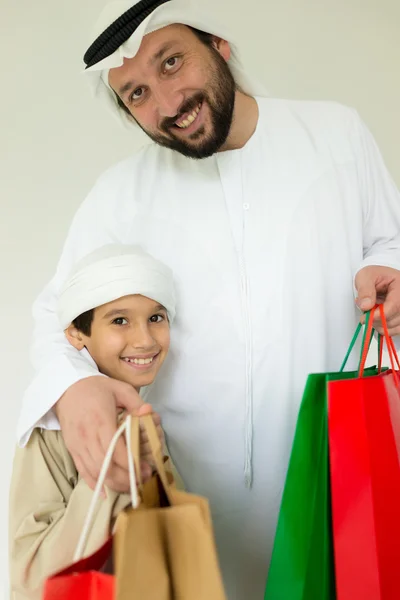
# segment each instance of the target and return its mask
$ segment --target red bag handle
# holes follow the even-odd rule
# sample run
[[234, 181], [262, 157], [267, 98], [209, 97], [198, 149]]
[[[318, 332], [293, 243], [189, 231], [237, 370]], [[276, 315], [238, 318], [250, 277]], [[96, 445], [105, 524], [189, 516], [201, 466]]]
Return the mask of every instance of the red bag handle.
[[373, 333], [373, 323], [375, 312], [377, 307], [375, 305], [369, 312], [366, 316], [366, 330], [364, 336], [363, 343], [360, 360], [358, 376], [363, 377], [366, 361]]
[[[393, 340], [389, 334], [386, 318], [383, 305], [375, 305], [370, 312], [367, 319], [367, 328], [364, 340], [359, 369], [359, 377], [363, 376], [366, 361], [373, 332], [373, 321], [376, 309], [379, 309], [384, 332], [384, 336], [380, 336], [381, 342], [383, 337], [387, 347], [393, 373], [397, 385], [399, 385], [398, 374], [395, 369], [395, 362], [400, 371], [400, 362]], [[379, 348], [379, 373], [381, 370], [383, 344], [380, 343]]]
[[395, 367], [394, 362], [396, 362], [398, 368], [400, 371], [400, 363], [397, 351], [394, 344], [393, 338], [389, 335], [387, 323], [386, 318], [384, 311], [383, 305], [379, 305], [380, 313], [385, 335], [384, 335], [387, 346], [393, 372], [395, 372]]

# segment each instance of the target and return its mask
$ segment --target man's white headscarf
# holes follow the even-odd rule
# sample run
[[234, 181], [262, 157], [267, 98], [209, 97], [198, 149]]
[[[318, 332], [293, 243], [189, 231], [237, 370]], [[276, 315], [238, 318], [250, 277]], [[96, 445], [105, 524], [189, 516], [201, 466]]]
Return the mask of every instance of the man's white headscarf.
[[108, 4], [103, 10], [95, 26], [92, 38], [93, 41], [84, 58], [86, 65], [85, 72], [95, 96], [102, 100], [122, 121], [124, 125], [137, 126], [135, 122], [118, 104], [116, 96], [108, 84], [108, 74], [110, 69], [122, 66], [125, 58], [132, 58], [137, 54], [143, 37], [150, 33], [172, 24], [184, 24], [226, 40], [230, 44], [231, 56], [227, 63], [238, 86], [246, 93], [252, 96], [268, 96], [265, 88], [251, 77], [244, 69], [239, 54], [236, 42], [225, 26], [216, 21], [205, 11], [192, 5], [189, 0], [117, 0]]
[[170, 322], [174, 321], [175, 313], [175, 296], [172, 272], [168, 267], [145, 252], [140, 247], [126, 245], [110, 244], [99, 248], [86, 256], [76, 263], [59, 293], [57, 305], [57, 313], [63, 331], [79, 316], [85, 312], [124, 296], [138, 294], [148, 297], [164, 306], [167, 311]]

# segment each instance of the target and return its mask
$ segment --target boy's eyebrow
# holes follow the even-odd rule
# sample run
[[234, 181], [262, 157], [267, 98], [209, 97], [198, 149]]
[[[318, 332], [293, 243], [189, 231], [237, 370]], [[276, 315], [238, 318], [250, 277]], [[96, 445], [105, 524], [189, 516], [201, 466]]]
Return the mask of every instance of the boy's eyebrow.
[[[105, 314], [102, 318], [107, 319], [114, 316], [124, 314], [128, 314], [131, 312], [130, 309], [124, 308], [118, 309], [120, 308], [116, 309], [112, 309]], [[153, 307], [155, 312], [162, 310], [166, 312], [166, 308], [161, 304], [157, 304]]]
[[162, 311], [167, 311], [167, 309], [161, 304], [157, 304], [154, 308], [155, 311], [164, 310]]
[[119, 309], [112, 309], [105, 314], [102, 318], [104, 319], [109, 318], [118, 314], [118, 315], [122, 314], [126, 314], [130, 312], [129, 309], [120, 308], [122, 309], [117, 308]]

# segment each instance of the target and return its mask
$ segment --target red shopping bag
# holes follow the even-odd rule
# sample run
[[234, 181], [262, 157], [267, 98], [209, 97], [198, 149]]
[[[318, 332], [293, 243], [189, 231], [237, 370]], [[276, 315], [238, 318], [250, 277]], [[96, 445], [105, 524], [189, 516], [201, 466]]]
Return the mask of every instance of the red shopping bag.
[[400, 404], [399, 371], [395, 371], [394, 360], [398, 361], [393, 342], [388, 334], [383, 308], [380, 308], [392, 369], [373, 377], [362, 378], [370, 340], [373, 333], [372, 324], [375, 309], [368, 315], [365, 340], [358, 379], [333, 381], [328, 383], [328, 406], [330, 469], [336, 585], [338, 600], [399, 600], [400, 596]]
[[85, 559], [83, 559], [51, 577], [46, 582], [44, 587], [43, 600], [112, 600], [114, 597], [114, 590], [115, 584], [113, 576], [101, 572], [101, 570], [107, 562], [112, 552], [112, 538], [110, 538], [96, 553]]

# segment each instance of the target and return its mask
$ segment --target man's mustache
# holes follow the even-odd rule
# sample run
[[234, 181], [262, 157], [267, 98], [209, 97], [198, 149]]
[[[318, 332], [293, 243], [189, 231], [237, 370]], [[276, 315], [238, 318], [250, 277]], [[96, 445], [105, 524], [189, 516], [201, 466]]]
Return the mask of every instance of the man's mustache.
[[203, 102], [204, 98], [204, 94], [197, 94], [197, 95], [188, 100], [184, 101], [184, 102], [179, 109], [178, 113], [173, 117], [168, 117], [163, 120], [160, 126], [160, 130], [168, 131], [171, 127], [175, 125], [178, 120], [186, 113], [190, 113], [191, 112], [198, 107], [199, 104]]

